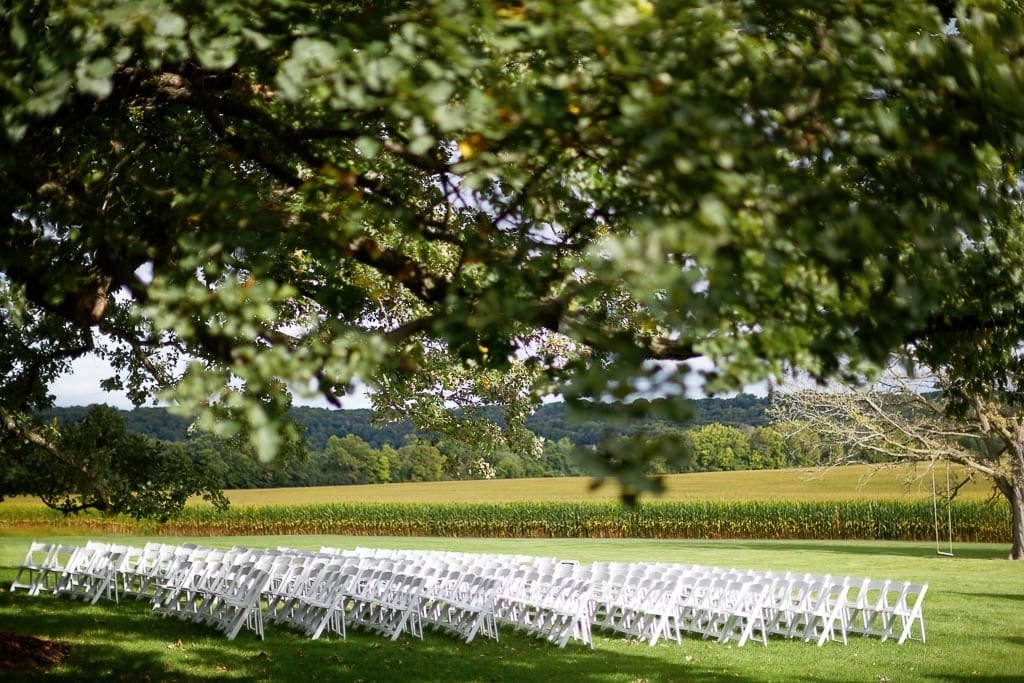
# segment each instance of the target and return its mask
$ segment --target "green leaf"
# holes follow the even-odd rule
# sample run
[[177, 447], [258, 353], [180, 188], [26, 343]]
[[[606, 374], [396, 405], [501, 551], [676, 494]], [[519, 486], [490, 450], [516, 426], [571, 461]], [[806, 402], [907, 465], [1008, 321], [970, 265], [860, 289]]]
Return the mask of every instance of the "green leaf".
[[368, 159], [371, 159], [377, 155], [381, 148], [381, 144], [379, 140], [368, 136], [360, 136], [356, 142], [357, 148], [362, 156]]
[[28, 43], [28, 35], [23, 25], [16, 17], [12, 17], [10, 21], [10, 26], [9, 33], [12, 43], [18, 51], [25, 48]]
[[216, 70], [222, 70], [230, 68], [235, 64], [238, 58], [239, 37], [235, 35], [223, 35], [210, 38], [201, 31], [192, 30], [190, 37], [195, 55], [204, 68]]
[[112, 77], [116, 70], [116, 66], [112, 59], [105, 57], [101, 57], [94, 60], [80, 63], [76, 71], [76, 87], [86, 93], [91, 94], [101, 99], [109, 96], [113, 89]]
[[188, 29], [187, 21], [181, 16], [172, 12], [162, 12], [153, 17], [153, 31], [155, 35], [167, 38], [174, 38], [183, 37], [186, 33]]

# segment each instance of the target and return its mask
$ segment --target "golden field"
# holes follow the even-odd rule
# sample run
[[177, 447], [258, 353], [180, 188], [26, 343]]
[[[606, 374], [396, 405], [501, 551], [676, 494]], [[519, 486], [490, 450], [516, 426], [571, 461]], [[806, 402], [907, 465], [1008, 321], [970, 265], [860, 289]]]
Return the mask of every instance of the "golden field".
[[[696, 473], [665, 475], [666, 491], [660, 496], [648, 496], [652, 500], [679, 501], [721, 501], [725, 502], [770, 501], [918, 500], [932, 496], [932, 478], [924, 466], [906, 466], [879, 470], [866, 466], [857, 465], [827, 469], [794, 469]], [[233, 505], [318, 504], [339, 502], [404, 503], [488, 503], [552, 501], [579, 502], [616, 500], [620, 491], [612, 481], [592, 491], [593, 479], [586, 477], [503, 479], [480, 481], [453, 481], [349, 486], [235, 490], [227, 493]], [[988, 498], [992, 488], [985, 482], [971, 482], [960, 491], [959, 499], [978, 500]], [[936, 470], [936, 484], [939, 495], [944, 497], [946, 492], [945, 467]], [[962, 472], [955, 468], [954, 476]]]

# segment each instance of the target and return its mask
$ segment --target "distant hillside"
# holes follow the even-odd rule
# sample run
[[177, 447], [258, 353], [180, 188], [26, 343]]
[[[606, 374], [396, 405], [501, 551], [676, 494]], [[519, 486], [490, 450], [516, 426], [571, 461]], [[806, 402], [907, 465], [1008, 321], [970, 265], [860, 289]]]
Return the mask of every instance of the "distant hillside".
[[[386, 443], [396, 447], [403, 444], [407, 436], [415, 432], [409, 421], [379, 426], [372, 424], [372, 411], [365, 409], [339, 410], [305, 407], [293, 408], [296, 419], [305, 426], [308, 441], [312, 449], [321, 451], [331, 435], [355, 434], [378, 450]], [[609, 424], [600, 420], [578, 420], [569, 418], [564, 403], [550, 403], [540, 406], [527, 421], [529, 428], [546, 439], [555, 440], [565, 438], [579, 445], [591, 445], [598, 442], [609, 430]], [[696, 416], [686, 424], [693, 426], [716, 423], [738, 426], [763, 426], [768, 421], [765, 414], [768, 398], [744, 394], [732, 398], [695, 400]], [[170, 414], [164, 408], [145, 407], [121, 412], [128, 431], [168, 441], [180, 441], [186, 438], [189, 420]], [[62, 422], [79, 420], [85, 413], [86, 407], [63, 407], [47, 411], [43, 416], [48, 419], [56, 418]], [[500, 422], [500, 410], [488, 410], [491, 418]]]
[[[184, 441], [187, 437], [187, 430], [192, 421], [172, 414], [165, 409], [157, 407], [141, 407], [130, 410], [119, 410], [124, 420], [127, 431], [148, 436], [165, 441]], [[87, 410], [87, 406], [73, 406], [71, 407], [57, 407], [43, 412], [41, 418], [48, 420], [56, 418], [61, 422], [73, 422], [83, 418]]]

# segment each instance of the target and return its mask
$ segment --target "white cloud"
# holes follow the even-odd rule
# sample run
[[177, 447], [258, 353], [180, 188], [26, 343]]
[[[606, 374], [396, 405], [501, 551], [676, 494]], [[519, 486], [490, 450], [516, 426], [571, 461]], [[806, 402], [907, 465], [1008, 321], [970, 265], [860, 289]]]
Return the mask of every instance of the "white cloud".
[[112, 375], [112, 369], [108, 363], [92, 354], [75, 360], [70, 373], [59, 377], [50, 387], [50, 391], [55, 397], [57, 406], [80, 406], [101, 403], [120, 408], [131, 408], [132, 404], [123, 392], [108, 392], [101, 389], [100, 384], [101, 380]]

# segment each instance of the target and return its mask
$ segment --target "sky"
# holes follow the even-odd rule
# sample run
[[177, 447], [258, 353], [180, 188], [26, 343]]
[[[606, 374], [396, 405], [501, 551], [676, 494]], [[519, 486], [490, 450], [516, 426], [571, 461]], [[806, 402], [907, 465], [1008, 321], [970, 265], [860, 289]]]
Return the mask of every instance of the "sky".
[[[83, 406], [94, 404], [105, 404], [112, 407], [129, 410], [135, 407], [123, 392], [106, 392], [100, 388], [100, 381], [111, 375], [111, 367], [104, 361], [92, 355], [75, 360], [71, 372], [59, 378], [51, 385], [50, 390], [55, 396], [55, 404], [60, 407]], [[370, 402], [365, 393], [359, 393], [342, 398], [345, 409], [370, 408]], [[295, 405], [327, 408], [332, 407], [324, 400], [306, 400], [295, 398]]]
[[99, 384], [102, 379], [110, 375], [110, 366], [92, 355], [76, 360], [73, 364], [71, 373], [58, 378], [50, 388], [56, 399], [56, 406], [77, 406], [101, 403], [120, 408], [131, 408], [131, 403], [123, 393], [106, 392], [101, 389]]
[[[121, 409], [129, 410], [135, 407], [123, 392], [105, 392], [100, 387], [100, 381], [111, 374], [111, 367], [104, 361], [92, 355], [78, 359], [73, 363], [71, 372], [57, 379], [50, 388], [56, 399], [56, 405], [62, 407], [102, 404]], [[361, 409], [370, 407], [370, 401], [365, 391], [343, 398], [343, 408], [348, 409]], [[306, 400], [296, 397], [294, 405], [327, 408], [333, 408], [324, 400]], [[767, 385], [762, 385], [746, 387], [746, 392], [764, 396], [767, 392]], [[700, 398], [704, 395], [697, 386], [688, 383], [687, 392], [694, 398]]]

